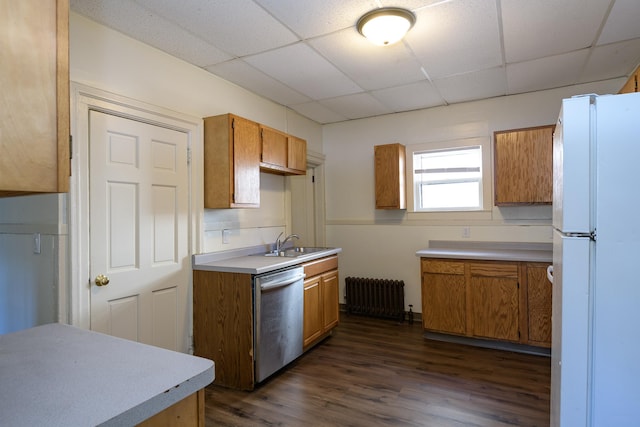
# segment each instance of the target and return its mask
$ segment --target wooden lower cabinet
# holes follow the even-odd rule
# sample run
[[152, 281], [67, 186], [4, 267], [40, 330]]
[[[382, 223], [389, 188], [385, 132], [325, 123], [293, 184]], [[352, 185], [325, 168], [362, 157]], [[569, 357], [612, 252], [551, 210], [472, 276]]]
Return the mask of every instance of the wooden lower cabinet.
[[547, 347], [551, 348], [551, 330], [552, 292], [552, 286], [547, 277], [547, 264], [539, 263], [526, 263], [526, 290], [527, 298], [528, 344], [533, 345]]
[[512, 341], [519, 341], [520, 336], [519, 313], [519, 288], [518, 265], [514, 263], [490, 263], [468, 263], [469, 282], [471, 321], [471, 335], [475, 337]]
[[467, 331], [466, 310], [467, 312], [466, 295], [465, 268], [463, 261], [422, 260], [422, 316], [424, 329], [447, 333], [466, 335]]
[[[251, 274], [193, 270], [193, 327], [194, 355], [213, 360], [215, 364], [215, 375], [214, 384], [241, 390], [253, 390], [255, 386], [254, 357], [254, 320], [252, 282], [253, 278]], [[304, 283], [304, 304], [303, 333], [305, 350], [329, 334], [339, 321], [339, 300], [338, 257], [334, 255], [302, 264], [307, 278]]]
[[252, 276], [248, 274], [193, 270], [193, 323], [194, 355], [213, 360], [215, 364], [215, 384], [242, 390], [250, 390], [254, 389], [253, 334], [254, 325], [253, 310]]
[[205, 394], [204, 389], [201, 389], [179, 401], [166, 409], [137, 425], [140, 427], [156, 427], [169, 426], [192, 427], [205, 427], [204, 409], [205, 403]]
[[423, 327], [427, 331], [511, 342], [536, 346], [551, 347], [551, 286], [546, 277], [546, 268], [548, 264], [540, 263], [438, 259], [421, 258], [422, 286], [422, 305]]
[[304, 308], [303, 343], [305, 350], [327, 335], [339, 322], [339, 289], [338, 260], [336, 255], [304, 264], [306, 279], [304, 283]]

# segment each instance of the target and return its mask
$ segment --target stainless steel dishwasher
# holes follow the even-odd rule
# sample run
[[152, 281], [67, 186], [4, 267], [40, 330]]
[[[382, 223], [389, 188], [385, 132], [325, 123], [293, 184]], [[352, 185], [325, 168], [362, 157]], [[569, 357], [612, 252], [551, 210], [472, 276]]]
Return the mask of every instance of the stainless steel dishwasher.
[[303, 351], [303, 317], [304, 291], [303, 286], [304, 270], [301, 266], [255, 276], [254, 280], [255, 306], [255, 379], [257, 383], [262, 381], [301, 355]]

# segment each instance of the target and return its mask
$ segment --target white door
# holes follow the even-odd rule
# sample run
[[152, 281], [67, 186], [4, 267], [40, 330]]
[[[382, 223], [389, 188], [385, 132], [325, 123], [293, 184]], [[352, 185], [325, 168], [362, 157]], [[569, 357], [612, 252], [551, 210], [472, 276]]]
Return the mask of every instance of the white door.
[[[188, 137], [185, 133], [91, 110], [89, 120], [90, 200], [90, 286], [91, 330], [178, 351], [187, 351], [187, 305], [190, 264], [188, 252], [188, 168], [187, 161]], [[96, 279], [100, 274], [108, 278], [108, 284], [97, 286]]]
[[306, 170], [306, 175], [290, 177], [291, 196], [292, 226], [291, 230], [300, 236], [300, 240], [295, 243], [300, 246], [316, 246], [314, 189], [313, 184], [314, 169], [310, 168]]

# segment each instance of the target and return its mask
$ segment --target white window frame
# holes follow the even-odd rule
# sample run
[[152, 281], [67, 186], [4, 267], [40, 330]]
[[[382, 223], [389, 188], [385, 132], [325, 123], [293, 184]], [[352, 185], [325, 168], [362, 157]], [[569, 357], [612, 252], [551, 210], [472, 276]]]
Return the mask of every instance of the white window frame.
[[[492, 207], [492, 181], [493, 175], [491, 165], [491, 140], [487, 137], [478, 137], [476, 138], [470, 138], [426, 143], [407, 146], [407, 166], [406, 170], [407, 196], [409, 207], [408, 211], [412, 219], [422, 219], [426, 218], [433, 219], [490, 219]], [[415, 153], [427, 151], [444, 150], [452, 150], [472, 146], [480, 146], [482, 155], [481, 201], [481, 205], [480, 209], [459, 209], [435, 210], [424, 211], [416, 209], [414, 173], [413, 158]]]

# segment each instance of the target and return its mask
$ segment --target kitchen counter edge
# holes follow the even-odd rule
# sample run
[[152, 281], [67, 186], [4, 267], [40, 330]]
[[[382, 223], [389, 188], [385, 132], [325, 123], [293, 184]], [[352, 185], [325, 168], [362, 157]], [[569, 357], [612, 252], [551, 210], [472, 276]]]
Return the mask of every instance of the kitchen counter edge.
[[432, 258], [455, 259], [510, 261], [551, 263], [553, 259], [551, 243], [531, 243], [509, 242], [466, 242], [430, 241], [428, 248], [416, 251], [416, 256], [423, 258]]

